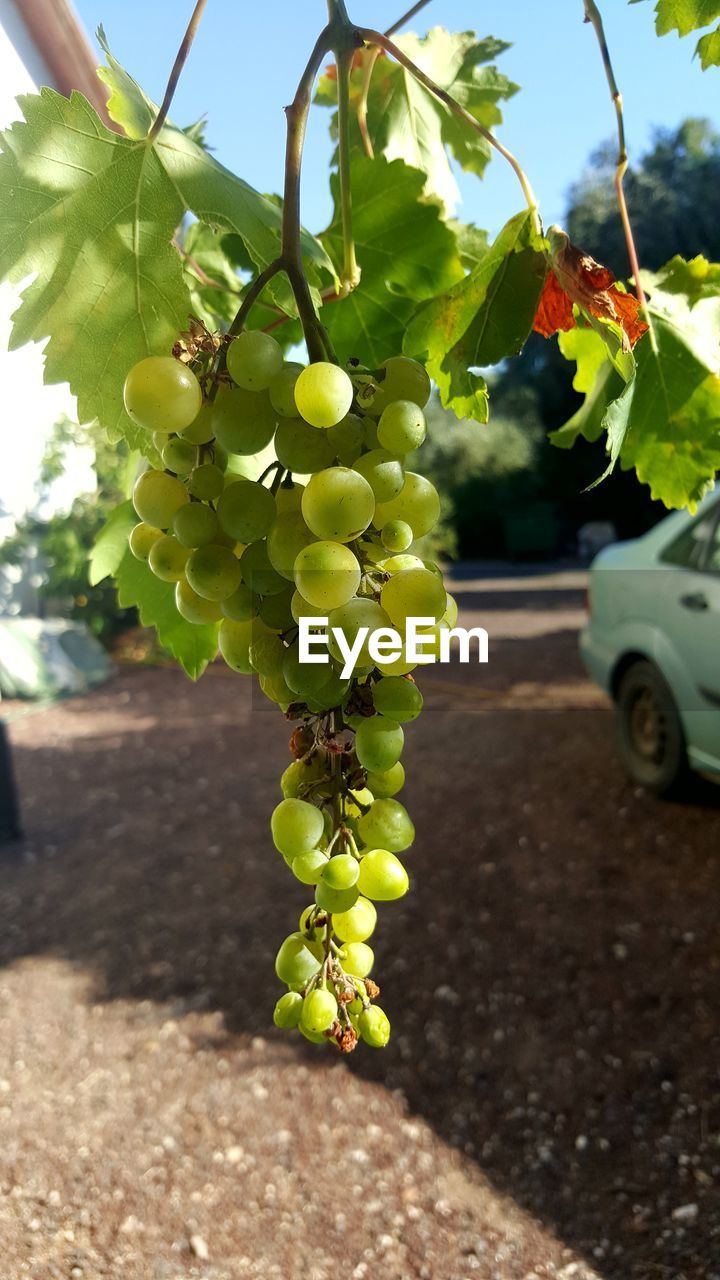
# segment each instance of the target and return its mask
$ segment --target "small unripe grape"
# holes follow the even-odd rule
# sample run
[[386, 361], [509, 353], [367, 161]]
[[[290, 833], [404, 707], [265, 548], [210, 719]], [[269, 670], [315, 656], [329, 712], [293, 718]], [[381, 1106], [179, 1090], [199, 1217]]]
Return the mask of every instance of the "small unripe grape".
[[317, 428], [328, 428], [340, 422], [350, 410], [354, 393], [352, 383], [347, 373], [336, 365], [326, 362], [317, 362], [306, 367], [299, 376], [295, 386], [295, 401], [302, 418], [311, 425]]
[[411, 722], [419, 716], [423, 706], [423, 697], [417, 686], [410, 680], [395, 676], [388, 676], [380, 679], [373, 687], [373, 700], [376, 710], [384, 716], [401, 723]]
[[295, 482], [289, 484], [283, 482], [275, 495], [276, 507], [278, 516], [300, 512], [302, 495], [305, 486]]
[[442, 580], [426, 568], [415, 568], [402, 571], [392, 576], [384, 585], [381, 592], [381, 605], [395, 626], [401, 629], [405, 628], [408, 618], [421, 618], [425, 617], [439, 620], [445, 611], [447, 602], [445, 589]]
[[162, 530], [144, 522], [140, 522], [132, 530], [129, 537], [129, 548], [136, 559], [147, 562], [153, 544], [163, 537]]
[[359, 892], [355, 885], [341, 889], [335, 889], [328, 885], [322, 876], [316, 887], [315, 899], [318, 906], [328, 913], [344, 912], [350, 909], [357, 900]]
[[250, 648], [250, 660], [254, 669], [258, 674], [273, 678], [282, 674], [283, 662], [286, 650], [285, 646], [279, 636], [270, 632], [258, 636], [253, 641]]
[[317, 538], [344, 543], [354, 540], [367, 528], [372, 519], [375, 508], [375, 501], [371, 486], [356, 470], [343, 467], [331, 467], [312, 476], [307, 485], [302, 497], [302, 513], [308, 527]]
[[423, 443], [427, 431], [425, 418], [421, 408], [410, 400], [395, 400], [385, 408], [380, 418], [378, 426], [378, 438], [381, 446], [394, 454], [403, 455], [416, 449]]
[[270, 595], [266, 595], [260, 603], [259, 616], [271, 630], [283, 633], [290, 630], [294, 627], [294, 621], [291, 610], [291, 600], [293, 592], [292, 584], [288, 583], [283, 591]]
[[193, 549], [214, 542], [220, 533], [219, 521], [215, 512], [209, 507], [200, 502], [187, 503], [178, 509], [173, 519], [173, 531], [177, 539], [185, 546]]
[[240, 542], [247, 544], [263, 538], [268, 531], [275, 517], [275, 506], [273, 495], [262, 484], [248, 480], [242, 479], [233, 482], [226, 487], [218, 503], [218, 514], [221, 525], [224, 531]]
[[430, 481], [417, 473], [406, 471], [405, 481], [399, 493], [387, 502], [377, 503], [373, 520], [374, 525], [380, 529], [390, 520], [401, 519], [411, 526], [414, 538], [422, 537], [431, 531], [440, 517], [440, 501], [438, 493]]
[[163, 581], [173, 583], [180, 581], [183, 577], [190, 552], [172, 535], [163, 535], [152, 545], [147, 562], [154, 575]]
[[371, 405], [368, 411], [375, 417], [379, 417], [389, 404], [398, 400], [410, 400], [421, 408], [425, 407], [430, 396], [431, 388], [430, 378], [422, 365], [408, 357], [396, 356], [385, 361], [382, 367], [386, 375], [380, 382]]
[[337, 424], [327, 429], [327, 437], [341, 465], [352, 466], [359, 457], [365, 442], [365, 422], [354, 413], [350, 413]]
[[401, 553], [406, 551], [413, 541], [413, 533], [410, 525], [401, 520], [393, 520], [387, 522], [381, 529], [381, 540], [384, 547], [391, 553]]
[[177, 582], [175, 593], [175, 602], [179, 613], [187, 621], [195, 625], [203, 625], [212, 624], [220, 621], [221, 615], [220, 608], [217, 603], [206, 599], [196, 593], [184, 578]]
[[226, 663], [233, 670], [242, 674], [252, 674], [253, 670], [249, 657], [250, 646], [253, 636], [253, 621], [244, 622], [225, 619], [221, 623], [218, 638], [220, 652]]
[[149, 356], [135, 364], [126, 377], [123, 394], [126, 411], [135, 423], [151, 432], [158, 431], [170, 434], [187, 428], [198, 415], [202, 404], [202, 394], [199, 382], [190, 368], [173, 357]]
[[293, 858], [291, 864], [293, 873], [301, 883], [308, 885], [315, 885], [319, 882], [324, 868], [328, 862], [328, 856], [319, 849], [314, 849]]
[[296, 419], [282, 419], [277, 428], [274, 441], [274, 447], [277, 458], [287, 470], [299, 475], [312, 474], [332, 465], [335, 455], [331, 444], [325, 432], [318, 430], [298, 418]]
[[300, 509], [279, 514], [273, 522], [267, 535], [267, 554], [273, 568], [290, 582], [294, 580], [294, 565], [298, 554], [306, 546], [316, 540], [314, 535], [308, 527]]
[[203, 463], [193, 469], [188, 478], [187, 483], [188, 491], [193, 497], [208, 501], [215, 499], [223, 492], [225, 482], [223, 471], [215, 463]]
[[415, 829], [407, 811], [401, 803], [391, 798], [377, 798], [369, 810], [358, 821], [358, 831], [361, 839], [370, 848], [382, 848], [397, 853], [402, 852], [410, 847], [414, 841]]
[[266, 697], [278, 705], [284, 713], [294, 699], [294, 695], [284, 682], [281, 674], [271, 676], [259, 675], [259, 683], [261, 690]]
[[378, 603], [370, 597], [355, 597], [342, 606], [332, 610], [328, 617], [328, 648], [330, 653], [336, 660], [344, 665], [346, 660], [340, 649], [335, 632], [340, 631], [348, 647], [353, 647], [362, 628], [368, 628], [368, 634], [359, 651], [355, 663], [355, 670], [374, 666], [369, 650], [369, 644], [374, 632], [382, 628], [390, 628], [390, 619]]
[[271, 825], [273, 840], [277, 849], [288, 856], [295, 857], [317, 847], [322, 838], [324, 829], [323, 815], [317, 807], [302, 800], [294, 799], [285, 799], [278, 804], [272, 814]]
[[227, 349], [226, 362], [228, 372], [234, 381], [242, 388], [253, 391], [265, 390], [283, 367], [283, 353], [279, 343], [271, 335], [258, 330], [248, 330], [240, 334], [231, 341]]
[[357, 458], [353, 465], [354, 470], [363, 476], [371, 486], [376, 502], [384, 503], [395, 497], [402, 489], [404, 482], [404, 473], [402, 463], [397, 457], [383, 448], [376, 448]]
[[178, 478], [157, 470], [148, 470], [141, 475], [136, 482], [133, 491], [133, 504], [140, 519], [146, 523], [163, 530], [171, 527], [174, 516], [181, 506], [190, 501], [186, 487]]
[[342, 942], [351, 943], [364, 942], [373, 932], [376, 924], [377, 914], [374, 904], [364, 897], [359, 897], [355, 903], [346, 911], [333, 914], [332, 919], [333, 931]]
[[245, 390], [240, 387], [224, 387], [218, 395], [213, 407], [212, 420], [213, 432], [221, 447], [232, 454], [247, 456], [261, 452], [271, 442], [277, 422], [277, 416], [265, 391], [261, 393]]
[[194, 421], [180, 432], [184, 439], [197, 445], [209, 443], [213, 439], [214, 433], [212, 426], [213, 402], [205, 402]]
[[319, 1033], [329, 1029], [337, 1018], [337, 1002], [335, 998], [328, 990], [314, 989], [304, 998], [302, 1013], [302, 1022], [308, 1030]]
[[272, 407], [279, 416], [285, 418], [296, 418], [300, 415], [295, 402], [294, 390], [297, 379], [305, 366], [297, 362], [286, 361], [279, 372], [275, 374], [268, 387], [269, 395]]
[[310, 980], [318, 971], [320, 967], [320, 961], [316, 954], [310, 949], [312, 945], [301, 933], [297, 932], [288, 936], [281, 945], [276, 957], [275, 970], [279, 979], [289, 985], [301, 984]]
[[344, 544], [332, 541], [322, 540], [310, 544], [298, 554], [294, 567], [295, 584], [302, 597], [317, 608], [332, 609], [347, 603], [356, 593], [361, 581], [360, 565], [354, 553]]
[[359, 762], [364, 768], [380, 773], [390, 768], [399, 760], [404, 744], [404, 732], [397, 722], [378, 715], [366, 718], [357, 730], [355, 740], [355, 749]]
[[328, 1044], [328, 1041], [324, 1034], [320, 1033], [316, 1033], [307, 1028], [301, 1020], [298, 1029], [305, 1039], [315, 1044]]
[[358, 1020], [358, 1030], [363, 1041], [371, 1047], [382, 1048], [386, 1046], [390, 1038], [391, 1026], [388, 1017], [379, 1006], [371, 1006], [360, 1014]]
[[240, 560], [242, 575], [245, 582], [255, 594], [265, 596], [278, 594], [284, 591], [287, 585], [286, 581], [276, 570], [270, 562], [266, 541], [261, 540], [249, 543], [242, 554]]
[[358, 882], [359, 872], [359, 862], [351, 853], [334, 855], [327, 862], [322, 873], [322, 879], [325, 885], [334, 890], [345, 890], [351, 888]]
[[206, 599], [219, 602], [230, 597], [240, 584], [241, 575], [239, 562], [230, 549], [210, 543], [193, 551], [187, 563], [186, 570], [187, 579], [193, 590]]
[[299, 993], [288, 992], [276, 1002], [273, 1016], [274, 1024], [280, 1029], [289, 1029], [297, 1027], [300, 1021], [303, 1008], [303, 998]]
[[374, 963], [374, 952], [364, 941], [354, 943], [344, 943], [342, 950], [341, 963], [344, 970], [347, 974], [363, 979], [369, 975]]
[[388, 770], [379, 772], [367, 771], [367, 788], [377, 798], [389, 798], [398, 793], [404, 785], [405, 779], [405, 772], [403, 764], [399, 761]]
[[162, 449], [162, 460], [165, 468], [181, 476], [187, 476], [196, 464], [197, 458], [197, 447], [181, 437], [176, 436], [169, 439]]
[[364, 854], [359, 865], [358, 887], [361, 893], [368, 898], [378, 901], [392, 901], [403, 897], [408, 891], [409, 883], [406, 870], [394, 853], [384, 849], [373, 849]]

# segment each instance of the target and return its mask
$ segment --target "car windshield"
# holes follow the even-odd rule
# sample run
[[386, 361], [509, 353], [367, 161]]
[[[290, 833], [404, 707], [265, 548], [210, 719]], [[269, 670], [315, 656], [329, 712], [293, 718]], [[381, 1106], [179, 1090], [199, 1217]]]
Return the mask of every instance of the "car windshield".
[[664, 562], [693, 569], [720, 573], [720, 527], [718, 505], [714, 505], [711, 509], [682, 532], [663, 552], [661, 558]]

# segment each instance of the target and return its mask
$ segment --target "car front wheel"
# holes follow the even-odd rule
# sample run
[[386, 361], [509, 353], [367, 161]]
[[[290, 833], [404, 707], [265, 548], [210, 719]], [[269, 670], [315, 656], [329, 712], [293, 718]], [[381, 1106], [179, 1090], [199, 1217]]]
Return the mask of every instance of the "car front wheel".
[[616, 712], [621, 756], [626, 769], [634, 782], [658, 795], [667, 796], [685, 791], [691, 779], [681, 721], [670, 689], [658, 669], [647, 661], [638, 661], [623, 674], [616, 697]]

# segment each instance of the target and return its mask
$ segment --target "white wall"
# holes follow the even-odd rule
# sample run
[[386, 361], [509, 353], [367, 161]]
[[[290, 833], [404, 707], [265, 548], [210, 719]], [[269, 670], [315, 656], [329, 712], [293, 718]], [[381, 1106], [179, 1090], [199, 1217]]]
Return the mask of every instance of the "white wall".
[[[75, 401], [66, 385], [43, 386], [42, 346], [33, 343], [12, 353], [7, 351], [12, 315], [19, 303], [19, 291], [4, 282], [0, 287], [0, 396], [3, 407], [2, 464], [0, 468], [0, 540], [9, 534], [20, 516], [37, 509], [36, 479], [49, 433], [60, 415], [76, 418]], [[40, 85], [51, 83], [50, 74], [21, 20], [13, 0], [0, 0], [0, 128], [5, 128], [21, 115], [15, 99], [18, 94], [36, 92]], [[42, 514], [66, 509], [78, 493], [94, 490], [95, 484], [92, 450], [76, 450], [68, 459], [66, 473], [53, 487], [48, 502], [43, 505]]]

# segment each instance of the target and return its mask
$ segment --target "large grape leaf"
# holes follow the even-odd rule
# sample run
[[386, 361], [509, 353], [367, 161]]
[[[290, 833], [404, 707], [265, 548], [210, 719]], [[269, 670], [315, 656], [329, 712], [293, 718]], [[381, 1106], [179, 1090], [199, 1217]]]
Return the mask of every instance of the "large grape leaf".
[[174, 600], [174, 586], [156, 578], [145, 563], [139, 561], [127, 550], [116, 572], [119, 604], [123, 607], [137, 607], [142, 625], [156, 628], [160, 642], [181, 665], [192, 679], [198, 679], [217, 652], [217, 625], [196, 626], [185, 621], [177, 611]]
[[[655, 7], [655, 23], [657, 34], [662, 35], [675, 31], [682, 37], [708, 26], [720, 17], [720, 0], [657, 0]], [[701, 37], [696, 45], [696, 53], [700, 58], [702, 69], [720, 65], [720, 25], [711, 32]], [[629, 0], [630, 3], [637, 3], [641, 0]]]
[[[401, 351], [405, 327], [419, 300], [430, 297], [463, 276], [455, 236], [442, 219], [436, 205], [422, 201], [423, 175], [400, 160], [389, 162], [382, 157], [370, 160], [356, 151], [352, 155], [353, 226], [357, 255], [362, 274], [359, 286], [340, 303], [324, 306], [322, 318], [342, 360], [353, 357], [374, 368], [386, 358]], [[342, 261], [342, 233], [338, 176], [334, 173], [330, 181], [336, 206], [330, 228], [319, 238], [337, 263]]]
[[116, 573], [128, 549], [128, 538], [131, 531], [138, 521], [132, 502], [127, 500], [114, 509], [97, 536], [89, 557], [89, 570], [88, 577], [91, 585], [96, 585], [108, 576]]
[[488, 394], [484, 379], [474, 369], [490, 366], [519, 351], [529, 335], [547, 269], [547, 261], [529, 211], [524, 211], [510, 220], [473, 270], [444, 294], [433, 299], [419, 310], [407, 328], [403, 345], [406, 354], [424, 360], [439, 389], [443, 405], [452, 409], [460, 418], [471, 417], [483, 422], [488, 421]]
[[[688, 275], [689, 293], [679, 291], [684, 263], [675, 258], [657, 277], [649, 308], [651, 331], [635, 348], [635, 368], [625, 384], [608, 360], [601, 364], [581, 409], [550, 439], [562, 447], [570, 447], [579, 436], [593, 441], [606, 431], [610, 470], [618, 459], [623, 469], [634, 468], [640, 480], [650, 486], [652, 496], [671, 507], [695, 506], [720, 468], [720, 282], [715, 284], [715, 294], [691, 303], [696, 283], [690, 271]], [[565, 344], [564, 353], [584, 361], [582, 377], [585, 390], [589, 384], [589, 362], [597, 356], [587, 348], [570, 352]], [[674, 292], [665, 292], [659, 282], [668, 279]]]
[[[368, 99], [368, 128], [376, 154], [384, 154], [389, 161], [398, 158], [426, 173], [426, 194], [438, 198], [447, 209], [453, 208], [460, 195], [451, 168], [448, 149], [463, 169], [482, 176], [492, 153], [486, 141], [449, 112], [447, 108], [399, 64], [384, 55], [379, 57], [374, 67]], [[421, 39], [411, 34], [397, 38], [397, 44], [427, 75], [456, 98], [487, 129], [502, 122], [500, 103], [515, 94], [519, 88], [491, 64], [510, 45], [490, 37], [479, 41], [473, 32], [453, 33], [438, 26]], [[351, 81], [352, 100], [357, 103], [369, 54], [367, 50], [356, 56]], [[337, 102], [337, 86], [333, 74], [326, 74], [319, 82], [317, 100], [327, 105]], [[353, 142], [360, 143], [359, 130], [353, 121]]]

